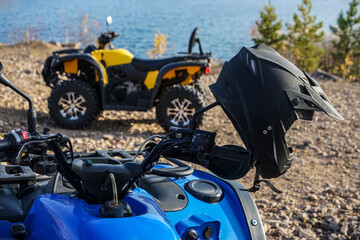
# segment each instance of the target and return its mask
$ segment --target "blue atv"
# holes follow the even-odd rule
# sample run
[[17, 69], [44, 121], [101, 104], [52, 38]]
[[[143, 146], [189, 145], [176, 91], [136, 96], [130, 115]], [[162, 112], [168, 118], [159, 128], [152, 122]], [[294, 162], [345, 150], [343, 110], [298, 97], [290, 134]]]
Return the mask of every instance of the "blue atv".
[[[225, 64], [216, 83], [209, 86], [217, 101], [196, 112], [189, 124], [189, 128], [173, 128], [167, 136], [154, 136], [147, 139], [136, 152], [119, 150], [100, 150], [93, 153], [73, 153], [71, 141], [64, 134], [51, 134], [46, 127], [41, 134], [36, 129], [36, 113], [31, 99], [9, 81], [1, 71], [3, 66], [0, 62], [0, 83], [14, 90], [28, 101], [29, 107], [27, 114], [28, 130], [10, 131], [0, 142], [0, 239], [161, 239], [165, 240], [228, 239], [265, 239], [262, 222], [250, 193], [259, 190], [262, 181], [273, 187], [266, 179], [278, 177], [289, 169], [293, 158], [292, 149], [287, 146], [283, 136], [296, 119], [312, 120], [314, 111], [321, 111], [337, 119], [342, 119], [314, 79], [282, 57], [271, 48], [261, 44], [250, 48], [245, 47], [233, 58]], [[216, 133], [197, 129], [196, 118], [204, 112], [220, 105], [232, 122], [244, 142], [246, 149], [235, 145], [219, 146], [215, 144]], [[253, 187], [247, 190], [235, 180], [244, 176], [252, 168], [257, 168]], [[185, 162], [199, 164], [212, 172], [206, 172], [194, 169]], [[171, 164], [159, 163], [160, 159], [166, 160]]]

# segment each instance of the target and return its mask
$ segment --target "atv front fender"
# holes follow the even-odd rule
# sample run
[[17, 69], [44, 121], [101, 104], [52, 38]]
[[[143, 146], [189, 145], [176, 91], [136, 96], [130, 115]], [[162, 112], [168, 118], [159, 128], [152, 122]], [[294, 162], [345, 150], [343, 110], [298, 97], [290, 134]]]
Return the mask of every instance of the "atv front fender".
[[[207, 179], [212, 180], [218, 183], [225, 191], [228, 190], [228, 195], [233, 197], [233, 200], [240, 203], [242, 209], [241, 209], [246, 220], [246, 224], [248, 227], [250, 238], [256, 240], [266, 240], [266, 237], [263, 225], [262, 220], [257, 207], [254, 200], [251, 195], [248, 191], [244, 191], [245, 187], [239, 182], [235, 180], [227, 180], [223, 178], [217, 176], [211, 172], [199, 170], [196, 170], [196, 172], [200, 173], [200, 179]], [[238, 198], [234, 200], [234, 194]], [[240, 212], [240, 208], [238, 211]]]
[[84, 53], [74, 53], [63, 56], [59, 55], [54, 55], [47, 58], [42, 73], [45, 83], [49, 86], [55, 84], [58, 80], [56, 77], [56, 71], [64, 71], [64, 65], [66, 62], [70, 62], [75, 60], [79, 61], [83, 61], [88, 63], [93, 66], [96, 71], [98, 81], [103, 84], [107, 84], [108, 80], [107, 74], [105, 69], [103, 65], [95, 59], [92, 55]]

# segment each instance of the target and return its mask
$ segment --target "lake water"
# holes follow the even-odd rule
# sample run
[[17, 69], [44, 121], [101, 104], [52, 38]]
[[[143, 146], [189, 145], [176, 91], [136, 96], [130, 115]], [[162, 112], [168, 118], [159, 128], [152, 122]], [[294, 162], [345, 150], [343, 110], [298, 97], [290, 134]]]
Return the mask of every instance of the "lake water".
[[[58, 41], [62, 42], [76, 40], [76, 35], [81, 26], [81, 21], [88, 13], [90, 25], [98, 25], [94, 32], [106, 30], [105, 20], [108, 15], [113, 16], [113, 23], [109, 29], [121, 34], [114, 42], [114, 46], [125, 48], [132, 52], [139, 57], [147, 57], [146, 51], [152, 50], [154, 35], [158, 30], [168, 35], [168, 46], [167, 55], [173, 55], [180, 51], [186, 51], [189, 37], [195, 26], [200, 28], [199, 35], [203, 48], [207, 52], [212, 51], [214, 57], [226, 60], [235, 55], [242, 46], [251, 46], [250, 27], [255, 25], [255, 21], [259, 19], [259, 12], [268, 1], [264, 0], [164, 0], [71, 0], [0, 0], [0, 42], [10, 43], [20, 40], [24, 35], [25, 29], [29, 29], [32, 35], [45, 41]], [[318, 20], [324, 21], [324, 29], [329, 32], [328, 25], [335, 25], [340, 10], [347, 10], [349, 0], [313, 0], [313, 8], [312, 13], [316, 15]], [[278, 17], [284, 22], [291, 22], [293, 13], [297, 11], [297, 6], [302, 0], [272, 0], [271, 3], [275, 6]]]

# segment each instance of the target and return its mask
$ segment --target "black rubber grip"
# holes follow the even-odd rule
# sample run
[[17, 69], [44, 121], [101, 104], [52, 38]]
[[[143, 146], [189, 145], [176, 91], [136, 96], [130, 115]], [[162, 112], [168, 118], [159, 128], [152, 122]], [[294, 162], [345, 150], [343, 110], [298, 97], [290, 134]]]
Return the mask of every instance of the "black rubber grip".
[[178, 167], [170, 168], [154, 168], [151, 170], [151, 174], [168, 177], [182, 177], [190, 175], [193, 173], [194, 169], [190, 166], [174, 158], [169, 158], [168, 156], [167, 160], [174, 163], [178, 165]]
[[9, 150], [12, 148], [12, 142], [6, 139], [2, 140], [0, 140], [0, 151], [4, 151]]

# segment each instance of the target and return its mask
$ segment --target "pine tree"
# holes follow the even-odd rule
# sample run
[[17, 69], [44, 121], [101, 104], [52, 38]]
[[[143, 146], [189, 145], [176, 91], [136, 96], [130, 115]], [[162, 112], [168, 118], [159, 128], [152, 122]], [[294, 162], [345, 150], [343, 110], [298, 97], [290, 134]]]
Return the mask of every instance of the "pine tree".
[[285, 37], [285, 35], [281, 34], [280, 31], [282, 27], [282, 24], [281, 20], [277, 21], [277, 16], [274, 6], [272, 6], [270, 0], [267, 6], [266, 4], [260, 13], [261, 20], [256, 22], [256, 30], [257, 34], [253, 34], [252, 41], [257, 44], [259, 43], [263, 43], [267, 45], [272, 47], [277, 50], [281, 50]]
[[300, 13], [300, 17], [296, 12], [293, 16], [293, 25], [288, 25], [288, 32], [289, 50], [296, 65], [310, 73], [316, 69], [319, 65], [322, 56], [324, 51], [319, 44], [323, 39], [324, 31], [320, 31], [324, 24], [321, 22], [316, 23], [316, 16], [311, 16], [312, 5], [311, 0], [303, 0], [302, 4], [298, 5], [298, 9]]
[[333, 42], [334, 47], [336, 50], [333, 55], [336, 65], [335, 69], [335, 73], [338, 73], [342, 75], [346, 78], [360, 78], [360, 66], [359, 68], [360, 60], [360, 30], [359, 26], [360, 22], [360, 17], [358, 14], [358, 10], [357, 8], [360, 4], [359, 0], [352, 0], [349, 4], [349, 9], [346, 13], [345, 17], [342, 10], [337, 20], [337, 26], [329, 26], [333, 34], [339, 38]]

